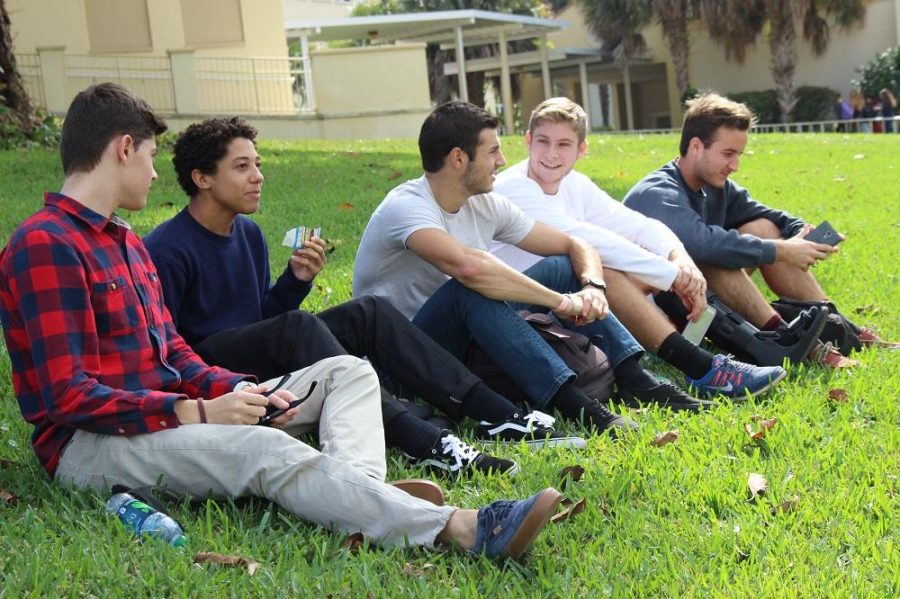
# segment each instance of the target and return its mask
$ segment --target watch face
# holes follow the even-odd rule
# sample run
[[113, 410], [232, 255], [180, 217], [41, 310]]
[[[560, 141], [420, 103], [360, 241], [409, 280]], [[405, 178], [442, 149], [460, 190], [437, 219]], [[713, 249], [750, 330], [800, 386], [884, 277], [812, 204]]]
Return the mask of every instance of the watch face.
[[596, 288], [605, 290], [606, 288], [605, 282], [604, 280], [592, 277], [586, 281], [585, 286], [591, 286]]

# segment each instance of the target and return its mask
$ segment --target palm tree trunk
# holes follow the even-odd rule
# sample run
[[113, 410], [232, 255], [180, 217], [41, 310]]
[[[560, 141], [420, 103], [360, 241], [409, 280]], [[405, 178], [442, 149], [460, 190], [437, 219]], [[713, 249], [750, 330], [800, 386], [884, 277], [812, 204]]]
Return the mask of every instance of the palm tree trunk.
[[772, 59], [771, 71], [776, 87], [777, 98], [784, 122], [790, 122], [793, 109], [797, 102], [794, 74], [797, 61], [796, 38], [794, 16], [790, 2], [784, 2], [780, 0], [769, 0], [768, 5], [770, 30], [769, 43]]
[[34, 111], [27, 93], [22, 82], [16, 63], [11, 36], [11, 22], [5, 4], [5, 0], [0, 0], [0, 96], [2, 96], [2, 103], [9, 108], [17, 122], [20, 130], [27, 135], [33, 131], [35, 125], [34, 118]]
[[654, 0], [654, 7], [659, 19], [665, 43], [672, 59], [679, 96], [683, 98], [690, 82], [689, 67], [689, 47], [688, 20], [689, 0]]

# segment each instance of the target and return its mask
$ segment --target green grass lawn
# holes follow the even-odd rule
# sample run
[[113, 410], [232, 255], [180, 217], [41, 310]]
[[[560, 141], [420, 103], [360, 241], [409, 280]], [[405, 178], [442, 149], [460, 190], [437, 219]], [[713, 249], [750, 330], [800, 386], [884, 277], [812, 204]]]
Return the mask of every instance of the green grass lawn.
[[[587, 499], [587, 510], [571, 522], [549, 527], [522, 562], [498, 565], [458, 553], [370, 549], [355, 554], [341, 548], [342, 537], [306, 523], [260, 500], [240, 505], [208, 503], [174, 509], [191, 541], [187, 550], [133, 541], [117, 522], [103, 513], [104, 496], [56, 488], [38, 466], [11, 388], [6, 349], [0, 358], [0, 486], [18, 497], [13, 504], [0, 499], [0, 596], [125, 595], [278, 596], [599, 596], [835, 596], [888, 597], [900, 594], [898, 542], [900, 453], [900, 353], [868, 351], [858, 356], [863, 366], [843, 373], [795, 367], [786, 381], [764, 399], [686, 417], [655, 409], [633, 415], [642, 428], [623, 443], [592, 438], [586, 451], [549, 450], [529, 455], [524, 449], [493, 447], [492, 451], [518, 460], [523, 471], [513, 480], [479, 477], [446, 485], [450, 502], [472, 507], [501, 497], [524, 496], [559, 482], [560, 469], [576, 463], [585, 468], [583, 480], [566, 486], [567, 497]], [[753, 135], [735, 180], [749, 187], [758, 199], [786, 209], [814, 223], [827, 219], [849, 236], [836, 257], [818, 266], [815, 272], [838, 306], [856, 321], [876, 326], [887, 338], [900, 339], [898, 257], [900, 250], [900, 135]], [[349, 299], [353, 256], [369, 214], [392, 186], [421, 173], [415, 142], [260, 142], [266, 181], [262, 208], [256, 218], [269, 237], [273, 268], [282, 269], [290, 252], [279, 245], [285, 230], [297, 225], [319, 225], [335, 248], [305, 307], [315, 311]], [[580, 168], [618, 199], [643, 175], [675, 156], [676, 137], [593, 136]], [[5, 243], [14, 227], [42, 204], [42, 191], [58, 189], [63, 179], [55, 151], [0, 151], [0, 239]], [[144, 212], [123, 215], [143, 234], [185, 205], [170, 165], [170, 155], [163, 150], [156, 164], [160, 175]], [[239, 568], [191, 564], [198, 550], [243, 556], [261, 564], [254, 577]], [[778, 419], [763, 441], [752, 441], [743, 428], [757, 417]], [[750, 503], [747, 482], [750, 472], [768, 479], [768, 493]], [[505, 152], [510, 163], [525, 157], [519, 138], [506, 138]], [[658, 432], [679, 429], [678, 441], [658, 448], [649, 443]], [[392, 453], [392, 478], [422, 474], [404, 469], [399, 455]], [[847, 402], [829, 400], [830, 389], [845, 389]], [[773, 509], [797, 497], [792, 509]]]

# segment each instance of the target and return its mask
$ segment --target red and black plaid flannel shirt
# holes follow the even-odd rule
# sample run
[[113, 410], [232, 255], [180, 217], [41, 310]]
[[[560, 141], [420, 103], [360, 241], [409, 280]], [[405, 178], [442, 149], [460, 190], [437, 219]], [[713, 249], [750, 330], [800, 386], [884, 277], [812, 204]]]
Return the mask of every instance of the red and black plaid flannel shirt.
[[239, 381], [248, 377], [206, 365], [178, 335], [164, 304], [156, 270], [139, 237], [117, 216], [108, 219], [62, 194], [47, 193], [44, 208], [30, 217], [14, 232], [0, 256], [0, 318], [12, 365], [13, 384], [23, 417], [35, 427], [32, 437], [35, 454], [52, 477], [63, 449], [77, 429], [108, 435], [135, 435], [179, 426], [174, 410], [174, 400], [199, 397], [212, 398], [232, 390]]

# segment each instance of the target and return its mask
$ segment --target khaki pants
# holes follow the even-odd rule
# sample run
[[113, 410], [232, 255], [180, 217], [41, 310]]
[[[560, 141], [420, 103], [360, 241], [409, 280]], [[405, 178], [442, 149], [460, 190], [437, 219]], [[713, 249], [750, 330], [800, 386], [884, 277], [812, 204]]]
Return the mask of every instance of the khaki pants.
[[[360, 532], [384, 545], [410, 544], [432, 546], [436, 535], [443, 529], [455, 508], [433, 506], [382, 482], [386, 472], [385, 452], [377, 375], [366, 362], [346, 355], [323, 360], [310, 367], [294, 372], [286, 387], [302, 398], [314, 379], [319, 384], [284, 431], [268, 427], [206, 424], [184, 425], [174, 429], [127, 437], [122, 437], [78, 431], [63, 453], [55, 478], [61, 482], [104, 490], [116, 483], [133, 487], [155, 484], [161, 474], [167, 487], [177, 493], [203, 497], [209, 495], [219, 499], [252, 495], [267, 498], [302, 518], [324, 526], [350, 532]], [[321, 451], [316, 450], [289, 435], [313, 430], [318, 426]], [[279, 380], [265, 382], [271, 389]]]

